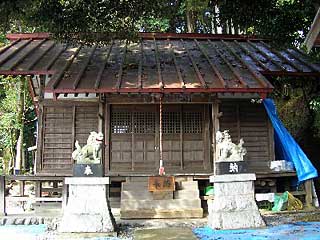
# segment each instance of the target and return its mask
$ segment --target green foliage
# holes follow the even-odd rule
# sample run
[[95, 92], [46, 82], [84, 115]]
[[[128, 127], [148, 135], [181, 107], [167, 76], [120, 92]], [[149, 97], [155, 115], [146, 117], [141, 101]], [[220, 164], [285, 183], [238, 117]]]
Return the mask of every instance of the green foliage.
[[[12, 165], [15, 157], [15, 149], [17, 142], [18, 133], [21, 128], [25, 132], [24, 145], [27, 146], [34, 145], [34, 140], [33, 133], [35, 130], [34, 122], [32, 121], [35, 117], [34, 108], [30, 97], [27, 91], [26, 86], [23, 87], [25, 94], [25, 106], [23, 110], [23, 117], [19, 113], [19, 92], [20, 84], [25, 84], [26, 81], [22, 78], [18, 77], [0, 77], [0, 145], [0, 150], [1, 162], [8, 164], [10, 161]], [[10, 166], [6, 166], [6, 170], [10, 168]], [[30, 122], [31, 120], [31, 124], [25, 124]]]
[[279, 115], [280, 118], [286, 127], [296, 140], [300, 141], [304, 138], [304, 134], [309, 130], [310, 123], [312, 120], [312, 116], [310, 115], [309, 108], [308, 104], [306, 103], [301, 95], [296, 95], [298, 96], [293, 96], [289, 99], [277, 99], [276, 103]]
[[242, 0], [237, 0], [231, 1], [225, 0], [227, 1], [221, 1], [220, 8], [221, 19], [232, 19], [235, 25], [238, 25], [244, 32], [248, 32], [269, 37], [275, 40], [277, 46], [285, 44], [291, 44], [297, 41], [301, 43], [304, 39], [316, 13], [315, 0], [308, 0], [304, 1], [296, 0], [278, 0], [262, 1], [256, 0], [252, 1]]
[[317, 98], [313, 99], [310, 103], [310, 107], [312, 110], [314, 115], [314, 119], [313, 124], [315, 134], [320, 140], [320, 97], [318, 96]]

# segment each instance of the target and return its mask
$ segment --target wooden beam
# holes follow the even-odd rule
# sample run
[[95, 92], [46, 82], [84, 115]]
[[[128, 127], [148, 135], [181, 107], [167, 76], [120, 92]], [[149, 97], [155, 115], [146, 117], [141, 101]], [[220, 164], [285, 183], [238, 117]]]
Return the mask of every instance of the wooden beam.
[[65, 178], [63, 179], [62, 194], [62, 209], [64, 212], [64, 208], [65, 209], [67, 205], [68, 195], [68, 186], [65, 182]]
[[33, 68], [45, 54], [49, 52], [55, 45], [55, 43], [56, 42], [52, 41], [48, 48], [44, 51], [37, 57], [30, 60], [29, 64], [27, 65], [26, 70], [29, 70]]
[[97, 45], [95, 45], [91, 50], [88, 57], [81, 68], [80, 68], [79, 72], [76, 77], [73, 84], [73, 89], [76, 89], [77, 88], [81, 78], [85, 71], [92, 58], [97, 47]]
[[121, 86], [123, 73], [123, 69], [125, 62], [127, 50], [128, 41], [126, 41], [126, 42], [122, 56], [120, 68], [119, 70], [117, 82], [115, 88], [119, 90]]
[[43, 39], [43, 40], [36, 42], [38, 43], [27, 51], [14, 62], [12, 63], [11, 64], [8, 68], [8, 69], [12, 70], [14, 68], [19, 64], [29, 55], [42, 45], [47, 39]]
[[312, 185], [312, 181], [314, 180], [306, 180], [304, 184], [306, 193], [305, 200], [306, 208], [311, 209], [315, 208], [313, 206], [313, 202], [312, 191], [313, 193]]
[[111, 134], [111, 128], [110, 130], [111, 124], [110, 120], [111, 116], [110, 110], [110, 104], [106, 103], [105, 106], [105, 111], [104, 115], [105, 119], [104, 129], [105, 137], [105, 145], [104, 143], [105, 149], [104, 148], [105, 154], [105, 175], [108, 175], [110, 170], [110, 150], [111, 144], [110, 146]]
[[265, 58], [265, 59], [270, 61], [279, 68], [285, 71], [287, 71], [286, 68], [285, 68], [280, 64], [276, 61], [271, 58], [264, 52], [249, 40], [247, 40], [247, 43], [253, 48], [257, 51], [259, 51], [257, 52]]
[[52, 87], [55, 89], [57, 87], [65, 73], [69, 68], [80, 51], [82, 47], [82, 45], [81, 44], [69, 58], [68, 58], [66, 63], [57, 75], [52, 79], [53, 81]]
[[238, 80], [244, 87], [249, 88], [248, 84], [245, 81], [237, 71], [231, 64], [225, 56], [224, 58], [224, 56], [218, 48], [209, 40], [208, 41], [211, 45], [215, 51], [225, 63], [233, 73], [236, 77]]
[[196, 73], [196, 75], [199, 81], [203, 88], [208, 88], [208, 87], [205, 81], [202, 76], [200, 71], [195, 61], [192, 56], [187, 47], [184, 43], [183, 39], [179, 40], [181, 41], [184, 49], [185, 49], [188, 56]]
[[168, 40], [169, 44], [170, 53], [173, 60], [174, 64], [178, 77], [179, 80], [183, 89], [187, 88], [186, 87], [184, 80], [181, 73], [181, 70], [179, 66], [176, 58], [175, 53], [172, 47], [172, 43], [171, 45], [170, 40]]
[[68, 46], [68, 44], [67, 44], [58, 51], [56, 53], [50, 60], [44, 68], [45, 70], [49, 70], [53, 65], [62, 53], [67, 50]]
[[216, 100], [212, 102], [212, 126], [213, 124], [212, 142], [213, 148], [212, 146], [213, 154], [213, 172], [215, 176], [216, 174], [216, 162], [218, 158], [218, 153], [216, 143], [216, 134], [219, 129], [220, 131], [219, 116], [219, 102]]
[[304, 45], [307, 47], [308, 53], [313, 48], [317, 39], [319, 35], [320, 27], [320, 8], [319, 8], [313, 21], [310, 29], [304, 41]]
[[5, 216], [7, 215], [6, 211], [6, 207], [5, 190], [6, 185], [5, 182], [5, 176], [1, 175], [3, 176], [0, 176], [0, 216]]
[[144, 57], [143, 48], [143, 42], [144, 41], [140, 40], [140, 57], [139, 61], [138, 76], [138, 88], [142, 89], [143, 85], [142, 84], [142, 79], [143, 63], [143, 55]]
[[9, 44], [1, 48], [0, 49], [0, 54], [4, 53], [6, 50], [10, 48], [21, 40], [22, 39], [17, 39], [13, 41]]
[[241, 44], [236, 40], [234, 40], [234, 42], [253, 60], [262, 68], [266, 71], [269, 71], [269, 68], [263, 63], [250, 51], [244, 46]]
[[160, 61], [159, 56], [159, 52], [157, 44], [155, 38], [153, 39], [155, 50], [155, 57], [157, 68], [158, 75], [159, 87], [161, 89], [165, 88], [164, 87], [161, 71]]
[[212, 69], [217, 76], [222, 86], [225, 88], [227, 87], [227, 85], [222, 75], [216, 66], [214, 65], [209, 56], [205, 50], [205, 49], [200, 46], [199, 42], [195, 39], [196, 44], [200, 50], [203, 55], [204, 55]]
[[[99, 132], [103, 133], [104, 139], [104, 143], [106, 142], [105, 140], [106, 136], [104, 130], [105, 119], [104, 112], [105, 114], [104, 106], [105, 106], [104, 102], [99, 102], [98, 109], [98, 116], [97, 114], [98, 122], [98, 132]], [[101, 163], [104, 167], [105, 163], [105, 151], [101, 150], [100, 159], [101, 159]], [[102, 144], [102, 149], [106, 148], [105, 147], [105, 144]], [[104, 172], [104, 169], [103, 170]]]
[[209, 171], [207, 170], [211, 169], [210, 156], [210, 138], [209, 113], [209, 106], [205, 105], [203, 105], [204, 110], [202, 114], [203, 116], [202, 122], [203, 130], [203, 136], [204, 142], [203, 147], [204, 157], [203, 164], [204, 170]]
[[238, 61], [240, 61], [243, 66], [248, 69], [248, 70], [251, 74], [263, 87], [269, 87], [269, 84], [267, 83], [267, 79], [260, 74], [260, 73], [255, 71], [254, 69], [250, 67], [250, 65], [245, 62], [235, 51], [228, 43], [223, 40], [220, 41], [224, 44], [224, 45], [234, 56]]
[[35, 171], [34, 169], [35, 174], [42, 170], [43, 152], [44, 143], [43, 138], [43, 128], [45, 119], [44, 114], [44, 108], [42, 102], [40, 102], [39, 105], [39, 114], [38, 118], [37, 137], [37, 145], [38, 149], [37, 150], [37, 154], [35, 166]]
[[184, 151], [184, 128], [183, 111], [183, 104], [180, 104], [180, 155], [181, 159], [180, 164], [180, 168], [183, 172], [184, 168], [184, 153], [183, 155]]
[[101, 81], [101, 78], [104, 71], [108, 62], [109, 57], [113, 46], [114, 45], [114, 41], [113, 40], [108, 50], [105, 58], [98, 73], [94, 86], [95, 89], [98, 89], [100, 85]]
[[28, 40], [27, 40], [18, 47], [12, 50], [4, 59], [0, 60], [0, 65], [4, 64], [6, 62], [10, 59], [16, 54], [20, 51], [33, 40], [30, 39]]
[[[73, 105], [72, 110], [72, 132], [71, 139], [72, 143], [71, 141], [72, 151], [76, 150], [75, 149], [76, 133], [76, 110], [77, 110], [75, 105]], [[73, 161], [71, 157], [71, 162]]]
[[131, 133], [131, 171], [135, 172], [134, 171], [135, 167], [134, 163], [135, 155], [135, 138], [134, 127], [134, 123], [135, 119], [134, 118], [133, 110], [131, 107], [130, 111], [131, 115], [131, 122], [132, 126]]
[[38, 197], [42, 197], [42, 182], [40, 181], [36, 181], [35, 184], [35, 196]]
[[298, 65], [293, 62], [290, 61], [280, 53], [279, 52], [272, 49], [270, 45], [262, 41], [260, 41], [261, 44], [271, 52], [283, 61], [294, 68], [295, 69], [299, 71], [302, 71], [303, 73], [303, 69]]

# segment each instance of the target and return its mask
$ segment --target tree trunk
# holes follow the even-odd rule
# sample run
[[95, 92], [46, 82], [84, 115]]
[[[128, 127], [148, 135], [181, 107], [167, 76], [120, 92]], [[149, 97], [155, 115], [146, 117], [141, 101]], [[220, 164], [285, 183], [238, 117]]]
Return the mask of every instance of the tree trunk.
[[195, 24], [193, 16], [192, 11], [188, 10], [186, 11], [187, 25], [187, 32], [189, 33], [193, 33], [195, 30]]
[[24, 145], [23, 147], [24, 137], [23, 131], [24, 129], [24, 117], [25, 99], [24, 95], [25, 89], [25, 80], [23, 77], [19, 83], [18, 99], [18, 109], [17, 113], [18, 113], [17, 119], [19, 124], [18, 138], [16, 146], [15, 169], [15, 172], [19, 173], [25, 166], [24, 155]]

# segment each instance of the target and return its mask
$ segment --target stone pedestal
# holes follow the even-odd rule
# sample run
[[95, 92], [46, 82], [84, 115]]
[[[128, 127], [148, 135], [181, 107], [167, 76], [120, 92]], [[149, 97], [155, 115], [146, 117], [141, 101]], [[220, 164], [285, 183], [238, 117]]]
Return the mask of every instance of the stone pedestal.
[[69, 185], [69, 196], [67, 204], [64, 210], [59, 230], [61, 232], [114, 232], [114, 220], [107, 202], [106, 188], [109, 183], [109, 177], [93, 177], [89, 178], [83, 177], [71, 177], [65, 179], [65, 184]]
[[209, 226], [216, 229], [230, 229], [253, 228], [265, 227], [265, 224], [261, 216], [255, 201], [254, 194], [254, 181], [256, 178], [255, 174], [226, 174], [224, 175], [211, 176], [209, 181], [214, 183], [214, 198], [209, 212], [208, 223]]

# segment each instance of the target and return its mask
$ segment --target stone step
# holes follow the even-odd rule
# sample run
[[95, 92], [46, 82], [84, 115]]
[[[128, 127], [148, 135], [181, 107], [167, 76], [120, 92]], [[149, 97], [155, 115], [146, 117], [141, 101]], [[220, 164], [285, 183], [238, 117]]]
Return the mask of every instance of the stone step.
[[146, 190], [131, 191], [127, 191], [123, 190], [122, 192], [121, 190], [121, 200], [149, 200], [147, 199], [153, 200], [153, 196], [152, 192], [150, 192]]
[[121, 209], [120, 213], [122, 219], [149, 219], [154, 218], [152, 219], [175, 218], [202, 218], [203, 216], [203, 209], [201, 208], [189, 208], [185, 209], [179, 208], [177, 209], [149, 209], [129, 210], [125, 210]]
[[182, 182], [177, 182], [176, 187], [177, 185], [177, 189], [175, 190], [198, 190], [198, 182], [196, 181], [180, 181]]
[[127, 182], [148, 182], [148, 177], [128, 177], [126, 178]]
[[123, 182], [122, 185], [122, 191], [148, 191], [148, 182]]
[[178, 190], [174, 192], [174, 199], [199, 199], [199, 190]]
[[168, 200], [122, 200], [121, 203], [121, 210], [128, 210], [149, 209], [182, 209], [197, 208], [201, 208], [201, 200], [199, 199], [194, 199], [188, 200], [190, 199], [172, 199]]

